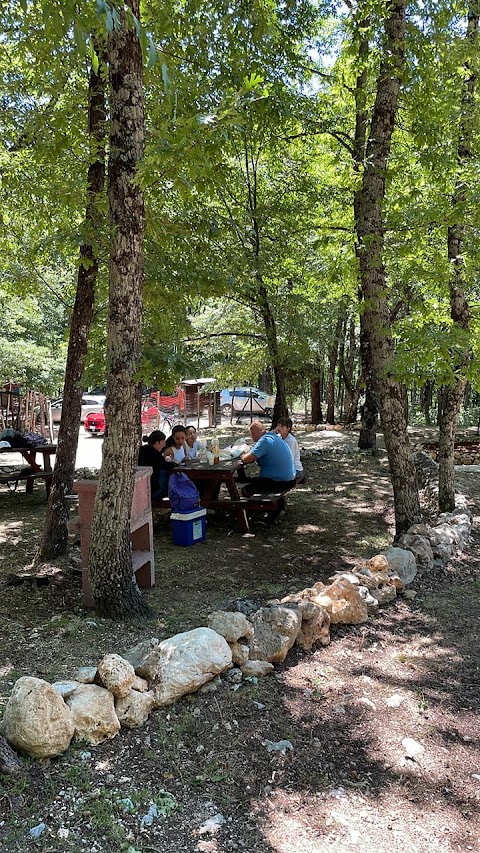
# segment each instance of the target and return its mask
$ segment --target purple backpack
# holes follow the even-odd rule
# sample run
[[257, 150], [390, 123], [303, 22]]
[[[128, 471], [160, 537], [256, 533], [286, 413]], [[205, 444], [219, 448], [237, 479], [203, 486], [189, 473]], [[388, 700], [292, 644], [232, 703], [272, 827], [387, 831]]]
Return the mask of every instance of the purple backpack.
[[170, 501], [171, 509], [175, 512], [189, 512], [199, 508], [200, 504], [200, 495], [195, 485], [184, 472], [172, 472], [168, 485], [168, 496]]

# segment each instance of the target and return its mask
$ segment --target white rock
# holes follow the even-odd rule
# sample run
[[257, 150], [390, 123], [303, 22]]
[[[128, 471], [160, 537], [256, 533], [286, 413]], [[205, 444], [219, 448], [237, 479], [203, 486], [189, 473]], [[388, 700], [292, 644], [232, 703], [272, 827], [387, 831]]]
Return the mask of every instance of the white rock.
[[389, 568], [388, 570], [389, 574], [398, 575], [406, 586], [412, 583], [417, 573], [417, 563], [414, 554], [409, 550], [402, 548], [391, 546], [384, 551], [384, 555], [387, 559]]
[[402, 745], [405, 751], [406, 757], [416, 761], [424, 754], [425, 750], [423, 746], [412, 738], [407, 737], [407, 738], [402, 739]]
[[65, 699], [68, 696], [72, 694], [79, 685], [79, 682], [71, 680], [72, 681], [62, 681], [54, 682], [52, 686], [61, 697]]
[[292, 606], [272, 605], [274, 606], [259, 608], [252, 618], [254, 629], [254, 636], [249, 640], [250, 660], [270, 661], [272, 663], [279, 663], [284, 660], [289, 650], [295, 642], [301, 629], [302, 619], [299, 609]]
[[98, 664], [98, 674], [103, 684], [115, 697], [120, 698], [127, 696], [131, 689], [136, 677], [135, 671], [133, 667], [128, 661], [117, 654], [106, 654]]
[[[429, 569], [433, 567], [433, 552], [429, 541], [426, 536], [412, 535], [407, 533], [399, 537], [398, 542], [400, 546], [412, 551], [419, 566]], [[402, 575], [400, 571], [397, 571], [396, 574]]]
[[34, 677], [26, 676], [17, 680], [5, 708], [2, 728], [4, 736], [11, 745], [35, 758], [45, 758], [58, 755], [66, 751], [74, 734], [74, 723], [69, 709], [62, 698], [50, 683]]
[[76, 672], [74, 676], [74, 680], [78, 682], [88, 684], [93, 683], [96, 677], [97, 671], [97, 666], [85, 666], [79, 668]]
[[241, 668], [244, 677], [262, 677], [273, 672], [274, 668], [273, 664], [267, 661], [257, 660], [248, 660]]
[[123, 654], [122, 656], [134, 667], [136, 674], [142, 677], [148, 681], [153, 681], [158, 675], [158, 662], [160, 655], [159, 645], [160, 641], [156, 638], [152, 638], [148, 640], [143, 641]]
[[115, 710], [121, 725], [129, 728], [140, 727], [146, 722], [151, 711], [155, 703], [153, 692], [140, 692], [132, 689], [127, 696], [116, 699], [115, 704]]
[[159, 707], [169, 704], [185, 694], [193, 692], [232, 665], [232, 653], [226, 640], [213, 630], [203, 627], [179, 634], [160, 643], [157, 670], [158, 683], [154, 689], [155, 705]]
[[388, 707], [395, 708], [399, 707], [404, 701], [404, 697], [398, 694], [394, 694], [385, 700], [385, 703]]
[[208, 627], [220, 634], [230, 643], [237, 641], [241, 638], [250, 639], [253, 634], [253, 628], [251, 623], [243, 613], [235, 611], [213, 611], [208, 618]]
[[113, 695], [107, 689], [91, 684], [85, 684], [79, 686], [75, 692], [66, 700], [71, 712], [75, 727], [75, 738], [84, 740], [94, 746], [114, 737], [120, 729], [120, 723], [115, 712]]

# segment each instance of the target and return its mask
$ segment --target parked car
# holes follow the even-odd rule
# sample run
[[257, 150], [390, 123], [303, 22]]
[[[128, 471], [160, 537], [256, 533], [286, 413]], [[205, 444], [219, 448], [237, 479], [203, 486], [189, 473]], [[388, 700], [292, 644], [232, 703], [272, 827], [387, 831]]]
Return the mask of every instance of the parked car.
[[229, 417], [232, 413], [232, 409], [234, 415], [249, 415], [251, 411], [258, 416], [265, 415], [269, 417], [272, 415], [274, 406], [274, 397], [266, 393], [255, 387], [241, 387], [243, 388], [225, 389], [220, 392], [220, 405], [222, 414]]
[[[142, 427], [142, 431], [149, 433], [158, 428], [160, 421], [160, 413], [158, 407], [150, 401], [145, 401], [142, 405], [141, 417]], [[91, 413], [86, 417], [84, 425], [85, 429], [93, 435], [103, 435], [105, 431], [105, 413], [103, 407], [100, 411]]]
[[[81, 423], [85, 421], [86, 416], [92, 412], [98, 412], [102, 410], [105, 402], [105, 395], [98, 395], [82, 394], [81, 417]], [[59, 424], [61, 419], [63, 398], [60, 398], [51, 402], [52, 422], [55, 424]]]

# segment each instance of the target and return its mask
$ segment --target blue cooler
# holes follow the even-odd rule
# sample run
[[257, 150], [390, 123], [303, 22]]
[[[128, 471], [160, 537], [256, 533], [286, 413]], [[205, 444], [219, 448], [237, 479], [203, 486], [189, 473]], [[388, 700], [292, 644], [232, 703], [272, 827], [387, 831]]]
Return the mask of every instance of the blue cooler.
[[197, 510], [185, 512], [172, 512], [170, 516], [172, 526], [173, 544], [181, 546], [190, 546], [205, 541], [206, 537], [206, 508], [201, 508]]

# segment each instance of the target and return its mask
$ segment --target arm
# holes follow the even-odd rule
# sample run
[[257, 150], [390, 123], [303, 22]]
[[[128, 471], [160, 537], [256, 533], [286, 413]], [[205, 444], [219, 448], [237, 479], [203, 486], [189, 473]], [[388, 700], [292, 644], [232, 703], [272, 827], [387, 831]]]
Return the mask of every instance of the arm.
[[241, 461], [245, 464], [248, 464], [257, 460], [257, 457], [250, 451], [243, 453], [240, 457]]

